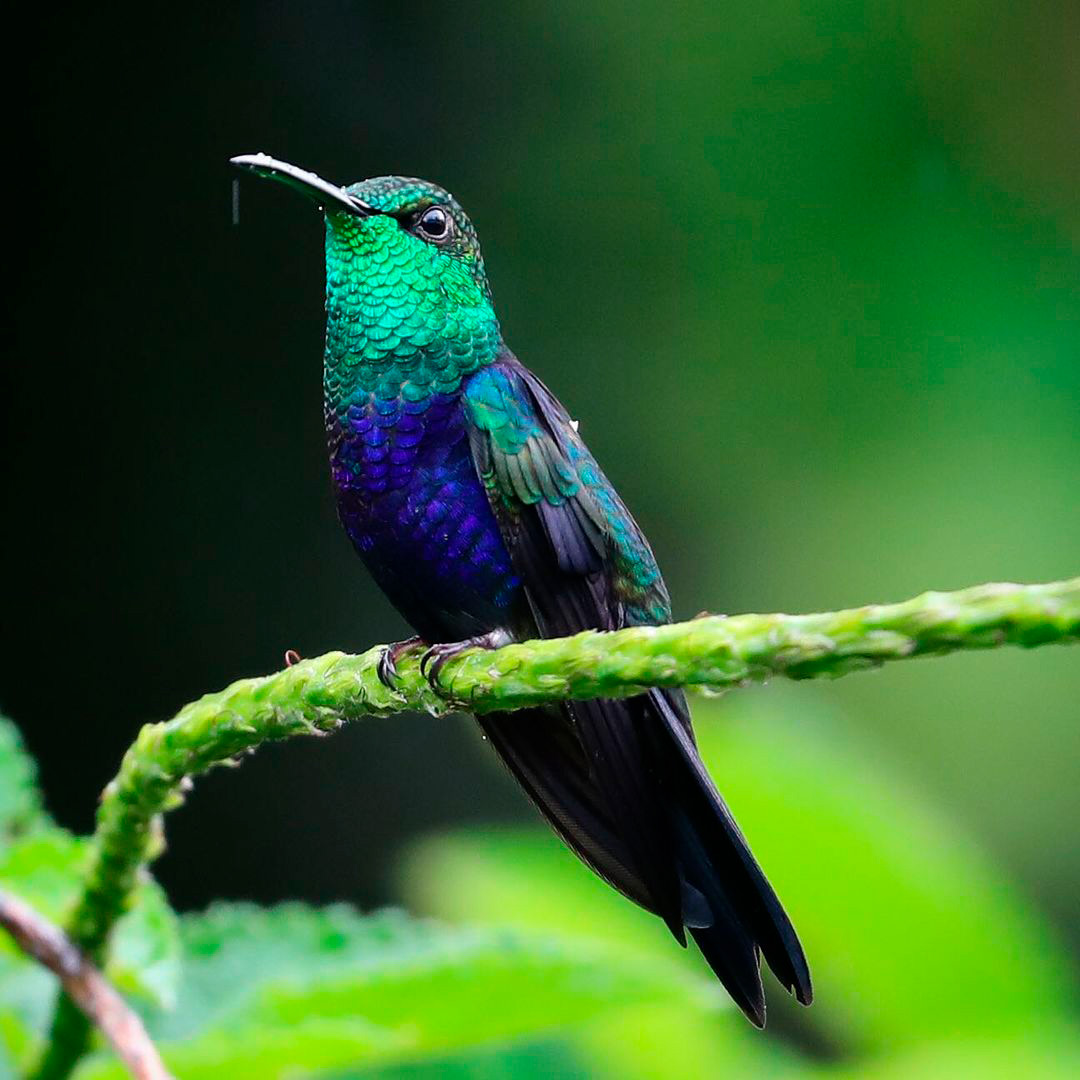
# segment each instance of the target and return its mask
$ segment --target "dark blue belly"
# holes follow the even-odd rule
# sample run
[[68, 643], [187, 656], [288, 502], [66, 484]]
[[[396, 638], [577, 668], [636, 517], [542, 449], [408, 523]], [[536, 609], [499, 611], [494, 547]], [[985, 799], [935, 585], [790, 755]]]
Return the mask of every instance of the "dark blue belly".
[[520, 585], [472, 460], [458, 397], [440, 396], [421, 403], [370, 400], [347, 410], [345, 428], [334, 418], [330, 431], [333, 480], [342, 524], [378, 584], [419, 635], [429, 641], [457, 640], [518, 622], [522, 598]]

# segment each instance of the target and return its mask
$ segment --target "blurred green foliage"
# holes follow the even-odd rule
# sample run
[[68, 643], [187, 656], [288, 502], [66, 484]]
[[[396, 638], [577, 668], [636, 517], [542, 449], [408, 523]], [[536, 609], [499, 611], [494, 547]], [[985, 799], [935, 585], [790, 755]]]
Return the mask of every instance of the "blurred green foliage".
[[[391, 639], [401, 629], [332, 518], [320, 421], [322, 228], [307, 207], [245, 184], [241, 229], [229, 224], [227, 155], [262, 146], [343, 181], [388, 171], [427, 176], [453, 189], [478, 225], [508, 343], [561, 396], [650, 537], [669, 582], [677, 612], [826, 609], [992, 580], [1051, 580], [1075, 574], [1080, 541], [1080, 141], [1076, 137], [1078, 9], [1074, 0], [1041, 3], [830, 0], [627, 5], [591, 0], [425, 6], [317, 0], [307, 6], [239, 4], [211, 23], [141, 6], [39, 11], [24, 58], [34, 107], [19, 113], [26, 178], [15, 341], [4, 369], [9, 502], [19, 519], [5, 534], [12, 614], [0, 662], [4, 695], [49, 772], [51, 806], [65, 823], [88, 826], [93, 800], [137, 726], [240, 674], [274, 667], [287, 646], [309, 655]], [[355, 730], [330, 749], [294, 750], [206, 784], [174, 827], [159, 872], [187, 905], [219, 895], [386, 899], [385, 872], [403, 838], [454, 817], [490, 820], [524, 812], [520, 797], [452, 725], [421, 723]], [[1080, 667], [1070, 654], [959, 659], [812, 690], [1017, 873], [1075, 944], [1080, 942], [1080, 849], [1062, 822], [1080, 819], [1075, 753]], [[89, 268], [64, 290], [64, 318], [56, 319], [56, 255], [78, 237]], [[236, 799], [267, 807], [207, 853], [201, 835], [228, 816]], [[81, 708], [49, 694], [60, 632]], [[125, 657], [132, 692], [118, 700], [99, 642]], [[52, 196], [73, 161], [81, 162], [78, 200]], [[49, 392], [43, 392], [42, 326], [49, 329]], [[129, 30], [137, 18], [156, 47], [136, 48]], [[168, 218], [148, 245], [167, 179]], [[278, 805], [284, 771], [300, 805]], [[408, 768], [425, 775], [424, 791], [400, 780]]]
[[[476, 170], [506, 182], [512, 192], [477, 220], [510, 343], [569, 404], [594, 450], [650, 534], [682, 617], [699, 610], [820, 610], [986, 580], [1041, 580], [1073, 573], [1080, 542], [1080, 141], [1075, 138], [1079, 29], [1076, 5], [1053, 2], [1035, 14], [1016, 4], [867, 3], [848, 1], [625, 6], [595, 2], [529, 5], [536, 27], [546, 16], [557, 30], [545, 38], [556, 73], [578, 60], [573, 103], [550, 130], [523, 124], [519, 146], [494, 145]], [[856, 732], [1021, 875], [1074, 943], [1080, 941], [1080, 846], [1063, 822], [1080, 820], [1076, 746], [1080, 707], [1080, 663], [1067, 653], [970, 659], [842, 681], [809, 693], [842, 715], [840, 740]]]
[[[608, 1022], [583, 1040], [615, 1076], [712, 1076], [721, 1060], [728, 1075], [795, 1075], [880, 1069], [883, 1075], [904, 1075], [905, 1061], [948, 1075], [949, 1061], [992, 1059], [1002, 1049], [1000, 1069], [979, 1075], [1013, 1075], [1017, 1060], [1062, 1061], [1061, 1076], [1080, 1055], [1080, 1030], [1075, 1027], [1076, 994], [1067, 953], [1021, 892], [947, 817], [897, 780], [867, 751], [834, 741], [838, 725], [827, 707], [805, 701], [800, 688], [790, 692], [748, 696], [697, 708], [703, 753], [802, 934], [815, 978], [816, 1004], [804, 1011], [776, 993], [766, 1037], [756, 1037], [735, 1014], [701, 1023], [685, 1012], [638, 1010], [632, 1022]], [[679, 962], [703, 971], [699, 957], [680, 955], [656, 921], [627, 905], [579, 866], [546, 833], [478, 831], [431, 840], [415, 852], [402, 877], [417, 907], [449, 917], [495, 920], [522, 928], [572, 929], [588, 940], [610, 938], [649, 956], [658, 973]]]
[[[57, 250], [79, 235], [99, 267], [66, 296], [68, 318], [54, 321], [55, 293], [45, 288], [25, 331], [27, 424], [11, 460], [23, 464], [20, 566], [44, 549], [48, 572], [22, 575], [27, 597], [11, 667], [30, 671], [24, 701], [41, 708], [59, 626], [73, 643], [109, 640], [150, 694], [120, 703], [93, 647], [68, 658], [80, 685], [99, 688], [85, 716], [60, 699], [38, 729], [43, 748], [65, 722], [64, 755], [82, 737], [72, 784], [101, 785], [83, 752], [109, 762], [135, 724], [202, 690], [298, 645], [305, 654], [387, 638], [387, 615], [330, 521], [318, 427], [319, 228], [266, 195], [245, 195], [243, 245], [228, 228], [219, 160], [259, 144], [345, 180], [380, 171], [415, 172], [449, 184], [477, 220], [508, 341], [582, 419], [582, 431], [652, 538], [679, 612], [832, 608], [996, 579], [1049, 580], [1075, 574], [1080, 535], [1080, 142], [1075, 138], [1078, 23], [1075, 3], [874, 3], [844, 0], [618, 5], [606, 0], [529, 0], [516, 6], [444, 5], [419, 25], [414, 8], [287, 10], [161, 33], [201, 60], [130, 48], [130, 27], [95, 8], [68, 40], [50, 23], [34, 60], [58, 94], [28, 157], [49, 199], [33, 280], [50, 281]], [[486, 1047], [503, 999], [490, 985], [476, 1022], [453, 1047], [425, 1035], [424, 1016], [446, 1017], [411, 983], [416, 1058], [336, 1075], [510, 1077], [1055, 1077], [1080, 1073], [1075, 986], [1080, 935], [1077, 754], [1080, 666], [1069, 649], [918, 663], [824, 685], [769, 690], [697, 710], [711, 767], [806, 940], [819, 997], [807, 1012], [775, 999], [762, 1037], [705, 993], [702, 1005], [624, 997], [570, 1034], [550, 1011]], [[416, 725], [424, 740], [371, 725], [288, 777], [309, 794], [273, 817], [282, 767], [256, 762], [271, 841], [222, 835], [218, 860], [285, 889], [361, 891], [394, 835], [476, 802], [479, 767], [437, 727]], [[609, 895], [542, 833], [474, 833], [432, 839], [409, 857], [401, 892], [419, 910], [613, 950], [631, 991], [643, 964], [664, 997], [701, 973], [652, 922]], [[6, 728], [0, 725], [0, 860], [26, 878], [29, 898], [53, 913], [70, 893], [78, 842], [50, 831]], [[0, 948], [0, 1043], [18, 1056], [41, 1022], [51, 980]], [[173, 872], [179, 884], [204, 880], [206, 831], [225, 819], [246, 779], [228, 775], [199, 793]], [[48, 317], [72, 387], [65, 421], [80, 454], [57, 438], [40, 389], [40, 328]], [[63, 77], [81, 59], [115, 78], [127, 111], [130, 85], [145, 86], [141, 136], [100, 124], [117, 101]], [[160, 210], [160, 186], [130, 182], [151, 163], [181, 192], [167, 260], [146, 251], [146, 221]], [[96, 160], [79, 199], [55, 201], [51, 180], [75, 160]], [[88, 461], [62, 500], [41, 484], [39, 458], [61, 470]], [[192, 960], [180, 951], [177, 1016], [200, 1007]], [[162, 925], [144, 938], [163, 957], [174, 947]], [[516, 794], [487, 797], [480, 814], [503, 813]], [[172, 100], [153, 83], [157, 67], [180, 89]], [[64, 543], [72, 507], [83, 529], [79, 544]], [[279, 961], [304, 994], [303, 961]], [[104, 432], [101, 415], [127, 416]]]
[[[455, 1051], [521, 1038], [527, 1043], [628, 1008], [655, 1007], [715, 1013], [722, 997], [710, 978], [674, 968], [658, 972], [635, 951], [548, 930], [448, 926], [392, 912], [363, 917], [344, 905], [320, 909], [294, 904], [265, 909], [243, 904], [217, 904], [202, 915], [174, 916], [156, 885], [147, 879], [115, 933], [106, 973], [144, 1015], [150, 1033], [177, 1074], [192, 1080], [219, 1080], [245, 1075], [270, 1080], [384, 1062], [423, 1063]], [[62, 920], [79, 890], [85, 844], [48, 821], [30, 784], [34, 772], [11, 725], [0, 716], [0, 789], [11, 793], [0, 816], [0, 883], [54, 921]], [[55, 979], [0, 934], [0, 1074], [36, 1058], [55, 996]], [[110, 1053], [103, 1050], [83, 1061], [75, 1075], [93, 1080], [126, 1075]], [[543, 1061], [567, 1050], [554, 1043], [542, 1049]]]
[[[263, 1077], [576, 1076], [661, 1078], [845, 1076], [1068, 1076], [1080, 1062], [1074, 975], [1058, 940], [1022, 893], [952, 821], [895, 778], [868, 750], [837, 739], [838, 721], [822, 703], [807, 702], [800, 686], [785, 693], [745, 695], [698, 706], [701, 749], [800, 928], [815, 972], [816, 1003], [807, 1011], [774, 993], [768, 1032], [756, 1033], [733, 1011], [698, 955], [679, 951], [660, 924], [604, 887], [545, 830], [476, 830], [433, 837], [409, 853], [400, 874], [411, 907], [440, 919], [435, 923], [394, 912], [362, 917], [350, 909], [218, 904], [202, 915], [174, 916], [150, 882], [120, 927], [108, 972], [136, 1003], [171, 1067], [186, 1078]], [[11, 794], [0, 822], [0, 882], [57, 919], [78, 885], [80, 842], [53, 826], [37, 806], [30, 767], [9, 724], [0, 723], [0, 778]], [[52, 978], [6, 944], [0, 952], [0, 1045], [12, 1060], [27, 1060], [41, 1036], [53, 993]], [[108, 1053], [100, 1050], [77, 1070], [87, 1080], [124, 1075]]]
[[[43, 810], [34, 782], [34, 765], [23, 750], [15, 727], [0, 715], [0, 883], [53, 922], [62, 921], [79, 893], [88, 842], [56, 826]], [[131, 910], [118, 923], [105, 973], [116, 987], [136, 1001], [161, 1007], [174, 1007], [180, 959], [178, 921], [159, 887], [148, 876], [137, 889]], [[54, 999], [55, 979], [41, 967], [27, 961], [7, 935], [0, 932], [0, 1063], [4, 1053], [24, 1061], [33, 1047], [36, 1035], [46, 1028]]]

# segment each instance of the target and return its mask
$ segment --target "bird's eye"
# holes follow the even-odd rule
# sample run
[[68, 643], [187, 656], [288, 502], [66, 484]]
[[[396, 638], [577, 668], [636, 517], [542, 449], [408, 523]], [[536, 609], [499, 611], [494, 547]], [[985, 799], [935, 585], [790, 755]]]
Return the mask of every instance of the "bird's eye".
[[423, 212], [417, 223], [417, 229], [425, 236], [433, 240], [439, 241], [443, 240], [448, 236], [450, 229], [450, 219], [444, 208], [437, 206], [431, 206]]

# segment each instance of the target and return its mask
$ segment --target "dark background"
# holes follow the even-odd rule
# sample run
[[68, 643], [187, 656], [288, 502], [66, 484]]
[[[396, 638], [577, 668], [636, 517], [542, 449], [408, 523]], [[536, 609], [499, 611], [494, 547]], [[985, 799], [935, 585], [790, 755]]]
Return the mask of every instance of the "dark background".
[[[691, 5], [676, 18], [665, 5], [527, 3], [512, 6], [335, 4], [152, 8], [29, 9], [9, 72], [9, 258], [15, 273], [12, 340], [3, 367], [4, 608], [0, 698], [39, 760], [50, 809], [69, 828], [89, 831], [96, 798], [140, 725], [238, 677], [277, 669], [284, 650], [362, 649], [405, 630], [363, 571], [333, 519], [321, 425], [322, 256], [320, 219], [301, 201], [265, 184], [243, 183], [240, 227], [230, 225], [230, 154], [263, 149], [343, 182], [387, 172], [426, 176], [454, 190], [479, 226], [507, 340], [561, 395], [653, 541], [681, 616], [709, 610], [829, 608], [997, 579], [1049, 580], [1080, 570], [1080, 208], [1076, 5], [1042, 4], [1036, 22], [1004, 4]], [[459, 820], [533, 820], [467, 722], [415, 718], [360, 723], [329, 740], [289, 742], [203, 780], [168, 827], [170, 849], [155, 871], [180, 908], [221, 897], [351, 899], [365, 906], [392, 899], [394, 861], [404, 841]], [[848, 728], [980, 840], [1075, 942], [1078, 938], [1080, 664], [1067, 649], [956, 659], [798, 690], [839, 710]]]

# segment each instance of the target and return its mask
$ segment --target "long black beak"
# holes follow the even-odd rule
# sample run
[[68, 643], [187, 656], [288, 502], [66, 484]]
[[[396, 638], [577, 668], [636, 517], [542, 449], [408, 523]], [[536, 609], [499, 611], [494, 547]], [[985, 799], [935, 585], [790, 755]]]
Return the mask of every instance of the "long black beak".
[[346, 190], [323, 179], [314, 173], [261, 153], [235, 156], [229, 162], [236, 167], [263, 177], [278, 181], [303, 194], [327, 210], [334, 210], [362, 217], [377, 214], [375, 208], [349, 194]]

